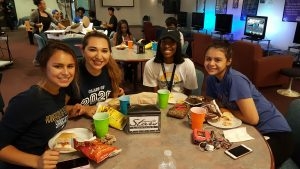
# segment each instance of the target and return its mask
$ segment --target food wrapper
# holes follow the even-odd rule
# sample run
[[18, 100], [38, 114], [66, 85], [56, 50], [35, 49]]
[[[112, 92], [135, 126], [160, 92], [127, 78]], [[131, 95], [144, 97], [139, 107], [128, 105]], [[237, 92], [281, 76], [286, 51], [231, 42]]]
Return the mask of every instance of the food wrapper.
[[105, 112], [109, 113], [109, 124], [110, 126], [120, 130], [123, 130], [125, 126], [127, 121], [127, 117], [120, 112], [111, 107], [106, 106], [102, 105], [99, 105], [96, 112]]
[[215, 100], [211, 100], [211, 101], [204, 103], [202, 107], [207, 109], [206, 120], [216, 118], [216, 119], [222, 116], [222, 114], [219, 107], [216, 102]]
[[103, 143], [98, 139], [96, 138], [97, 139], [86, 141], [80, 142], [75, 139], [74, 140], [74, 148], [77, 150], [82, 152], [85, 156], [94, 161], [97, 163], [99, 163], [109, 157], [115, 156], [115, 155], [119, 154], [122, 150], [117, 148], [117, 147], [109, 145], [107, 145]]
[[178, 103], [176, 104], [171, 108], [169, 110], [167, 114], [168, 116], [176, 118], [183, 119], [187, 114], [190, 108], [191, 107], [187, 104]]
[[130, 95], [130, 104], [133, 105], [155, 105], [157, 102], [157, 93], [149, 92], [141, 92], [141, 93]]

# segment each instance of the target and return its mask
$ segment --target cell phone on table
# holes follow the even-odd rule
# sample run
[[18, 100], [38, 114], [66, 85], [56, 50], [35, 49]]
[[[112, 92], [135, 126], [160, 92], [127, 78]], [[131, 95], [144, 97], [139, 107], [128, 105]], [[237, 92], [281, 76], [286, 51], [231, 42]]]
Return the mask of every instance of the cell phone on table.
[[235, 159], [237, 159], [243, 156], [252, 152], [252, 149], [242, 144], [238, 146], [227, 150], [224, 152], [232, 158]]
[[60, 162], [56, 165], [57, 169], [88, 169], [90, 168], [90, 164], [88, 158], [86, 157], [81, 157], [79, 158], [78, 158], [70, 160]]

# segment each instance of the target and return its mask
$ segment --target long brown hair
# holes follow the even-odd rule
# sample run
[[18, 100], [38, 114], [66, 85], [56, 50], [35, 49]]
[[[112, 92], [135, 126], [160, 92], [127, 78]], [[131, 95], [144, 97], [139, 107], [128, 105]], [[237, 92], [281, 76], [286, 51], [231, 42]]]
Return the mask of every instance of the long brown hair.
[[[112, 89], [112, 97], [117, 97], [119, 93], [119, 85], [121, 84], [123, 75], [121, 70], [116, 62], [112, 57], [112, 55], [111, 55], [108, 62], [106, 66], [107, 66], [110, 79], [111, 79]], [[112, 51], [110, 41], [108, 37], [104, 34], [100, 32], [96, 31], [91, 31], [86, 34], [82, 42], [82, 49], [84, 50], [87, 45], [88, 45], [88, 41], [91, 37], [95, 37], [102, 38], [106, 40], [108, 44], [110, 53], [112, 53]]]

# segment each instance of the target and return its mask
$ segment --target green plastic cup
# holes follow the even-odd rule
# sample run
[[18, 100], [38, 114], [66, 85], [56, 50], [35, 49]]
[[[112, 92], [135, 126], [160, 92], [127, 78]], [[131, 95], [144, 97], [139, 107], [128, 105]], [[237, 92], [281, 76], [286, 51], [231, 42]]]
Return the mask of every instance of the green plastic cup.
[[158, 104], [160, 109], [164, 109], [168, 107], [168, 103], [170, 91], [166, 89], [161, 89], [157, 91], [158, 95]]
[[104, 137], [108, 132], [109, 126], [109, 114], [106, 112], [98, 112], [93, 115], [93, 122], [94, 124], [97, 137], [100, 138]]

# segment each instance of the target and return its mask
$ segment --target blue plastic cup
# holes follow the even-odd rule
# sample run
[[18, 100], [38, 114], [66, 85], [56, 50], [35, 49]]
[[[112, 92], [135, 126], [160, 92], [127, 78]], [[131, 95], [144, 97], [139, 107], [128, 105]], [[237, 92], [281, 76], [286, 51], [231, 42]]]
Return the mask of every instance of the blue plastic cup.
[[129, 114], [128, 113], [128, 109], [130, 105], [130, 97], [128, 95], [124, 95], [120, 97], [119, 96], [120, 106], [120, 112], [125, 115]]
[[156, 42], [152, 42], [152, 49], [153, 51], [157, 51], [157, 47], [158, 43]]

